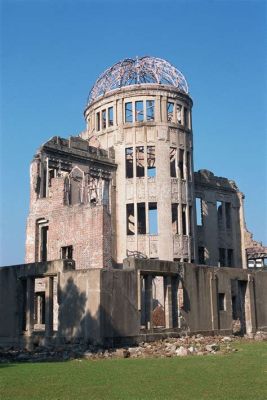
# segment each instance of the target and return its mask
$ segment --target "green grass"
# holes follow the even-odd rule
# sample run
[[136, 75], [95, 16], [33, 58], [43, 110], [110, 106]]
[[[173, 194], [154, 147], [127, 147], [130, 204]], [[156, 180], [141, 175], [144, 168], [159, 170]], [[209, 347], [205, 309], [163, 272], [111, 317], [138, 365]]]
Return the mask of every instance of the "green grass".
[[0, 364], [0, 400], [6, 400], [14, 399], [19, 400], [36, 400], [51, 399], [55, 400], [104, 399], [121, 399], [126, 400], [151, 399], [204, 400], [208, 399], [217, 400], [267, 400], [267, 342], [262, 342], [233, 344], [240, 351], [226, 355], [206, 356], [194, 356], [183, 358], [147, 359], [114, 359], [91, 361], [84, 360], [80, 361], [76, 360], [64, 362], [40, 363], [28, 363]]

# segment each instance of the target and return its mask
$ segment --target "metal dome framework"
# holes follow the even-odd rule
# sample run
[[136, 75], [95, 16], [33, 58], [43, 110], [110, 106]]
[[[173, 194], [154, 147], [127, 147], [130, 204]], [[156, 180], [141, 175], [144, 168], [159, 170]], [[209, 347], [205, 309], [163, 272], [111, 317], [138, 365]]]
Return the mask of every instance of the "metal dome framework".
[[132, 85], [147, 84], [155, 84], [168, 85], [176, 88], [182, 92], [188, 94], [188, 86], [185, 78], [181, 72], [165, 60], [158, 58], [147, 56], [134, 59], [125, 59], [117, 63], [103, 72], [97, 80], [90, 92], [88, 98], [88, 105], [95, 101], [96, 99], [113, 90]]

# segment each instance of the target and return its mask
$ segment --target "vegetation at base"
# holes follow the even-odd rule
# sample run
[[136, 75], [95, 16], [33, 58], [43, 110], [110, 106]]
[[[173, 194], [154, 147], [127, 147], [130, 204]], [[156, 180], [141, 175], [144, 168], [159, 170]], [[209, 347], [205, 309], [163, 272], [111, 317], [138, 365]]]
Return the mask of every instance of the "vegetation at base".
[[137, 400], [141, 399], [210, 400], [267, 400], [267, 342], [252, 342], [250, 343], [234, 343], [238, 351], [227, 355], [192, 356], [156, 359], [111, 359], [94, 361], [90, 360], [76, 360], [64, 362], [18, 363], [0, 364], [0, 400], [7, 400], [63, 400], [96, 399]]

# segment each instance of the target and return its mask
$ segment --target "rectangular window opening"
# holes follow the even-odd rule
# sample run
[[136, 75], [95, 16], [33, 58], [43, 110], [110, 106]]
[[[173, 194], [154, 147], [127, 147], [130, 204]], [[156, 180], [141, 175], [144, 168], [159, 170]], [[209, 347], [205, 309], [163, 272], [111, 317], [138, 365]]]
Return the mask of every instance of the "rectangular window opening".
[[220, 201], [216, 201], [217, 215], [218, 226], [220, 230], [222, 227], [223, 211], [223, 203]]
[[177, 234], [179, 233], [178, 228], [178, 203], [173, 203], [172, 206], [172, 230], [173, 234]]
[[188, 180], [192, 181], [190, 180], [192, 179], [191, 172], [191, 158], [190, 153], [191, 152], [187, 151], [186, 156], [187, 172], [187, 176]]
[[157, 235], [158, 233], [158, 216], [157, 207], [157, 203], [149, 203], [149, 234], [152, 235]]
[[146, 100], [146, 120], [149, 121], [154, 121], [154, 104], [155, 104], [154, 100]]
[[225, 248], [219, 248], [219, 262], [221, 267], [224, 267], [226, 265], [225, 254]]
[[143, 101], [136, 101], [135, 104], [135, 121], [139, 122], [143, 122], [144, 120], [144, 116]]
[[106, 129], [106, 110], [102, 110], [102, 129]]
[[182, 206], [182, 234], [185, 235], [187, 234], [186, 225], [186, 206], [184, 203]]
[[193, 231], [192, 224], [192, 206], [189, 206], [189, 235], [191, 236]]
[[155, 177], [156, 175], [156, 171], [155, 154], [155, 146], [147, 146], [147, 176], [150, 177]]
[[184, 126], [187, 127], [188, 127], [188, 112], [187, 108], [184, 108]]
[[233, 263], [233, 249], [228, 249], [227, 252], [227, 265], [228, 267], [232, 267], [234, 266]]
[[138, 234], [146, 234], [146, 214], [145, 203], [137, 203], [137, 219], [138, 217], [137, 226], [137, 230]]
[[177, 172], [176, 168], [177, 162], [177, 149], [172, 147], [170, 149], [170, 176], [173, 177], [177, 177]]
[[47, 251], [48, 233], [48, 229], [49, 229], [47, 225], [45, 226], [40, 226], [40, 261], [44, 261], [43, 262], [47, 261]]
[[129, 102], [125, 103], [125, 120], [126, 124], [128, 122], [133, 122], [133, 113], [132, 102]]
[[99, 131], [100, 131], [100, 112], [97, 112], [96, 115], [96, 130]]
[[198, 248], [198, 256], [199, 264], [201, 264], [205, 265], [205, 247], [201, 246], [199, 247]]
[[127, 229], [127, 235], [134, 235], [135, 233], [135, 223], [134, 208], [134, 204], [132, 203], [126, 205]]
[[226, 228], [229, 229], [231, 228], [231, 203], [229, 202], [225, 202], [225, 210], [226, 224]]
[[145, 176], [144, 159], [144, 146], [139, 146], [137, 147], [136, 148], [136, 177], [143, 177]]
[[184, 179], [184, 150], [180, 149], [179, 150], [179, 167], [180, 179]]
[[168, 122], [172, 122], [173, 121], [174, 107], [174, 103], [171, 102], [167, 102], [167, 118]]
[[133, 178], [133, 148], [131, 147], [125, 149], [125, 158], [126, 178]]
[[218, 293], [218, 305], [219, 311], [224, 311], [226, 310], [225, 301], [225, 293]]
[[61, 247], [61, 259], [73, 259], [73, 246], [71, 245], [67, 246], [65, 246]]
[[203, 226], [203, 218], [202, 203], [202, 199], [197, 197], [196, 200], [196, 212], [197, 222], [197, 226]]
[[113, 111], [113, 107], [109, 107], [108, 110], [108, 125], [109, 127], [113, 126], [114, 122]]

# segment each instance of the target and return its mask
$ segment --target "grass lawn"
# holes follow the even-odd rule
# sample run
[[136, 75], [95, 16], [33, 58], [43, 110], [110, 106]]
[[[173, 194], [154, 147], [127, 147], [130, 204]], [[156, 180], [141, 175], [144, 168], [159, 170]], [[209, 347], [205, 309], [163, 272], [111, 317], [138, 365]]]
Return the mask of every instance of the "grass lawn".
[[88, 360], [77, 360], [62, 362], [38, 363], [20, 363], [0, 364], [0, 400], [14, 399], [18, 400], [43, 399], [61, 400], [98, 399], [121, 399], [125, 400], [152, 399], [202, 400], [206, 399], [219, 400], [267, 400], [267, 342], [233, 343], [239, 351], [228, 355], [202, 356], [189, 356], [184, 358], [144, 359], [112, 359], [92, 361]]

